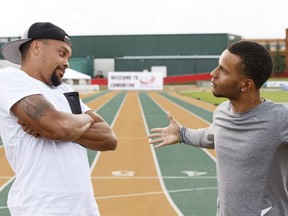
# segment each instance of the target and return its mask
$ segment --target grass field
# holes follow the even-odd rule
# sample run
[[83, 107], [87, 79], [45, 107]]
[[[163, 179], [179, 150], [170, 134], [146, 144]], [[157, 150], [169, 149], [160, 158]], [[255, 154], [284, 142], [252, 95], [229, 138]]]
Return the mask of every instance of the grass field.
[[[217, 98], [214, 96], [213, 95], [210, 90], [201, 91], [196, 91], [184, 92], [180, 92], [180, 94], [194, 98], [201, 100], [217, 105], [221, 103], [226, 100], [228, 99], [224, 98]], [[288, 91], [284, 91], [275, 89], [271, 90], [272, 89], [262, 89], [261, 92], [262, 97], [268, 100], [270, 100], [276, 102], [284, 102], [288, 103]]]

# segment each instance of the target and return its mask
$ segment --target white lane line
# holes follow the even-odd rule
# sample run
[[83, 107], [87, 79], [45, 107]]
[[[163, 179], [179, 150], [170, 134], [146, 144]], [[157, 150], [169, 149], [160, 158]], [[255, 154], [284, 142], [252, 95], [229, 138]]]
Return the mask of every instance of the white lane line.
[[[155, 151], [154, 146], [153, 146], [148, 143], [148, 138], [147, 141], [148, 145], [150, 145], [150, 149], [152, 154], [156, 170], [159, 177], [159, 181], [164, 194], [167, 199], [172, 207], [176, 212], [178, 216], [184, 216], [183, 214], [170, 196], [164, 183], [162, 175], [158, 161]], [[149, 130], [148, 126], [142, 105], [139, 97], [139, 93], [138, 92], [137, 97], [140, 108], [142, 117], [145, 127], [146, 132], [147, 136], [149, 134]]]
[[[114, 118], [110, 126], [112, 128], [113, 128], [123, 106], [125, 101], [126, 101], [127, 95], [126, 93], [125, 97], [122, 102], [115, 116], [114, 117]], [[95, 168], [97, 161], [98, 161], [101, 154], [101, 151], [98, 151], [95, 158], [94, 159], [92, 163], [90, 168], [91, 172], [92, 173]], [[114, 98], [116, 96], [113, 97], [108, 101], [104, 104], [106, 104]], [[98, 107], [97, 111], [100, 110]], [[102, 107], [105, 105], [100, 106]]]
[[[141, 179], [156, 179], [156, 180], [160, 179], [160, 177], [156, 176], [92, 176], [91, 178], [92, 180], [101, 179], [118, 179], [116, 180], [123, 179], [136, 179], [134, 180]], [[216, 179], [216, 176], [162, 176], [161, 178], [164, 179]]]
[[[133, 194], [119, 195], [103, 196], [95, 197], [96, 200], [104, 199], [121, 198], [133, 197], [140, 196], [147, 196], [163, 194], [166, 192], [160, 191], [156, 191], [158, 192], [153, 192], [137, 193]], [[169, 193], [173, 193], [190, 192], [196, 191], [211, 190], [216, 190], [219, 188], [217, 187], [204, 187], [202, 188], [192, 188], [188, 189], [172, 190], [168, 191]]]
[[0, 176], [0, 179], [9, 179], [14, 177], [16, 176]]
[[[209, 125], [212, 123], [208, 121], [200, 116], [185, 108], [173, 101], [168, 98], [164, 97], [164, 96], [159, 94], [159, 96], [160, 96], [166, 100], [173, 104], [177, 107], [185, 111], [195, 117], [208, 124]], [[202, 149], [215, 163], [216, 161], [216, 159], [207, 149], [203, 148], [199, 148]], [[160, 109], [162, 109], [165, 114], [168, 111], [164, 110], [164, 109], [157, 101], [152, 98], [153, 101], [158, 105]], [[204, 108], [197, 106], [202, 109]], [[179, 100], [184, 101], [182, 100], [178, 98]], [[194, 106], [196, 106], [195, 104]]]
[[[119, 198], [125, 198], [132, 197], [143, 196], [160, 195], [164, 194], [166, 192], [160, 191], [156, 192], [151, 192], [139, 193], [131, 194], [119, 195], [101, 196], [95, 197], [96, 200], [110, 199]], [[211, 190], [216, 190], [219, 188], [215, 187], [205, 187], [201, 188], [194, 188], [186, 189], [176, 190], [172, 190], [168, 191], [169, 193], [173, 193], [190, 192], [196, 191]], [[6, 206], [0, 206], [0, 209], [4, 209], [9, 208]]]
[[8, 179], [10, 179], [8, 181], [3, 184], [0, 188], [0, 192], [2, 192], [2, 190], [14, 180], [16, 176], [11, 177], [7, 178], [7, 176], [3, 178]]

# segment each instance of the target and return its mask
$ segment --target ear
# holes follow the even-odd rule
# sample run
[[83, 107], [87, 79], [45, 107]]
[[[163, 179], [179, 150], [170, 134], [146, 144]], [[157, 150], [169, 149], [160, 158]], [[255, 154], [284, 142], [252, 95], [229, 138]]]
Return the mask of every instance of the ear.
[[255, 85], [253, 80], [251, 79], [245, 79], [242, 84], [241, 87], [241, 92], [245, 92], [250, 90], [255, 89]]
[[35, 40], [31, 43], [31, 51], [34, 55], [38, 56], [40, 51], [39, 41]]

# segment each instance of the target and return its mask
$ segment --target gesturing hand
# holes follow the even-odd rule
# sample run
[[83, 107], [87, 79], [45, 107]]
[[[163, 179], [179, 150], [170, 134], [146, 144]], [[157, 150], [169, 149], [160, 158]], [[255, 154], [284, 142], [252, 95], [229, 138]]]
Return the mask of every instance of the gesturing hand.
[[158, 144], [154, 146], [156, 147], [154, 148], [164, 147], [162, 146], [170, 145], [174, 144], [179, 143], [179, 135], [178, 133], [181, 126], [171, 115], [170, 112], [167, 112], [167, 117], [170, 122], [169, 126], [168, 127], [160, 128], [152, 128], [150, 131], [154, 133], [148, 135], [148, 137], [150, 140], [150, 144]]

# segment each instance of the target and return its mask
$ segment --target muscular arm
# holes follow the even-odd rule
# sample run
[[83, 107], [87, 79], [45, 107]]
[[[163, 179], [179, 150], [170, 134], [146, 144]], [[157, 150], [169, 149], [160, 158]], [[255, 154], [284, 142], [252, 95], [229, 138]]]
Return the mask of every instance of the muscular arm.
[[87, 148], [94, 150], [103, 151], [111, 150], [115, 150], [117, 146], [117, 140], [116, 136], [109, 125], [104, 121], [104, 119], [93, 111], [87, 111], [86, 114], [93, 118], [95, 123], [81, 136], [77, 139], [74, 141], [86, 147]]
[[52, 104], [48, 101], [41, 95], [32, 95], [24, 98], [19, 101], [12, 106], [11, 110], [18, 118], [20, 123], [28, 128], [30, 128], [35, 131], [42, 136], [53, 140], [66, 141], [70, 141], [74, 140], [78, 138], [87, 131], [94, 122], [94, 121], [89, 115], [85, 114], [76, 115], [59, 111], [56, 110]]

